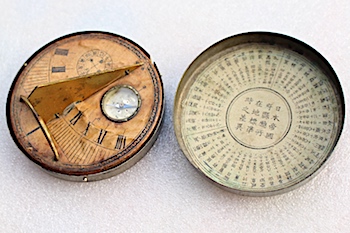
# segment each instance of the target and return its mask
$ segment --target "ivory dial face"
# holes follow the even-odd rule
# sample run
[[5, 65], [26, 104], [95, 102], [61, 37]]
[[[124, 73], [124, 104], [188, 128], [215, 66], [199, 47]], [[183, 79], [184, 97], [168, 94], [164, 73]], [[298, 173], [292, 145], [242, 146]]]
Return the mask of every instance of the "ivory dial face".
[[[326, 161], [337, 142], [343, 123], [343, 102], [341, 90], [336, 78], [329, 68], [324, 68], [325, 60], [314, 60], [289, 48], [297, 45], [299, 50], [309, 48], [304, 45], [300, 46], [292, 39], [291, 46], [287, 46], [289, 38], [282, 37], [282, 44], [271, 34], [265, 36], [265, 42], [255, 38], [256, 42], [247, 42], [233, 43], [236, 38], [234, 37], [223, 42], [225, 49], [219, 49], [220, 43], [213, 49], [203, 53], [185, 75], [180, 83], [175, 103], [175, 127], [180, 146], [191, 163], [203, 174], [221, 186], [238, 193], [249, 195], [266, 195], [279, 193], [290, 189], [314, 174]], [[234, 44], [227, 47], [227, 43]]]
[[[140, 159], [145, 153], [146, 144], [155, 140], [163, 112], [163, 87], [157, 70], [144, 50], [132, 41], [113, 34], [100, 32], [85, 32], [70, 35], [60, 38], [45, 46], [37, 52], [27, 61], [19, 72], [11, 88], [7, 105], [9, 127], [17, 144], [28, 157], [46, 170], [66, 179], [85, 180], [90, 176], [89, 180], [105, 178], [105, 174], [115, 170], [122, 171]], [[51, 83], [97, 72], [101, 73], [110, 70], [134, 65], [142, 63], [140, 67], [105, 87], [81, 102], [70, 104], [63, 113], [57, 113], [47, 124], [48, 129], [53, 138], [57, 141], [60, 157], [59, 161], [54, 161], [53, 153], [38, 123], [29, 108], [20, 101], [20, 96], [29, 96], [36, 86]], [[122, 114], [116, 114], [109, 108], [104, 114], [101, 108], [101, 102], [105, 93], [116, 86], [123, 86], [136, 91], [126, 94], [123, 101], [134, 101], [139, 102], [136, 108], [129, 108], [124, 106]], [[115, 104], [127, 104], [116, 99]], [[131, 97], [132, 93], [137, 93], [137, 98]]]

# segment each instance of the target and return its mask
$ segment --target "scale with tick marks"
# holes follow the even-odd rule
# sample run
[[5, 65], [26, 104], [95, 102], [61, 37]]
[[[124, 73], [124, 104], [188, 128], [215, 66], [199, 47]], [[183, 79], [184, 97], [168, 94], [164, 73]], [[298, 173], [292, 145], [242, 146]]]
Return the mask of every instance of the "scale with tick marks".
[[265, 196], [283, 193], [299, 186], [315, 175], [329, 158], [340, 136], [344, 122], [344, 98], [338, 78], [330, 65], [317, 51], [300, 41], [284, 35], [264, 32], [252, 32], [234, 36], [223, 40], [213, 45], [197, 57], [184, 73], [177, 90], [174, 107], [174, 126], [178, 142], [183, 152], [192, 165], [202, 174], [222, 188], [242, 195]]
[[22, 67], [16, 77], [9, 92], [7, 104], [7, 115], [9, 129], [14, 140], [27, 157], [52, 175], [65, 179], [75, 181], [92, 181], [107, 178], [124, 171], [133, 165], [143, 157], [153, 144], [157, 137], [162, 120], [164, 109], [164, 98], [163, 87], [159, 72], [150, 59], [148, 53], [135, 43], [125, 38], [114, 34], [103, 32], [81, 32], [62, 37], [46, 45], [35, 53]]

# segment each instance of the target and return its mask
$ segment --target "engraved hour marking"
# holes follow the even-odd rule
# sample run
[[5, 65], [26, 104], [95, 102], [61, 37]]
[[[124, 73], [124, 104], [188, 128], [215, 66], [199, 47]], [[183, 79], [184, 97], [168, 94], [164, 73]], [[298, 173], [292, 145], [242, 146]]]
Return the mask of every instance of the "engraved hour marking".
[[84, 136], [86, 136], [88, 132], [90, 126], [90, 122], [89, 122], [84, 132], [83, 131]]
[[119, 149], [124, 149], [126, 144], [126, 137], [123, 135], [118, 135], [118, 137], [116, 142], [115, 149], [121, 150]]
[[75, 125], [80, 118], [81, 118], [82, 114], [82, 113], [80, 110], [70, 121], [71, 124], [74, 125]]
[[54, 54], [56, 55], [67, 56], [69, 51], [68, 49], [62, 49], [58, 48], [56, 49]]
[[39, 126], [35, 128], [26, 134], [26, 136], [28, 136], [35, 132], [39, 129], [40, 129], [40, 126]]
[[74, 105], [73, 104], [71, 105], [64, 110], [63, 114], [66, 116], [74, 109]]
[[52, 73], [58, 73], [65, 72], [66, 71], [66, 67], [64, 66], [59, 66], [57, 67], [52, 67], [52, 71], [51, 69]]
[[102, 144], [103, 141], [107, 133], [107, 131], [103, 129], [101, 129], [98, 137], [97, 142], [98, 144]]

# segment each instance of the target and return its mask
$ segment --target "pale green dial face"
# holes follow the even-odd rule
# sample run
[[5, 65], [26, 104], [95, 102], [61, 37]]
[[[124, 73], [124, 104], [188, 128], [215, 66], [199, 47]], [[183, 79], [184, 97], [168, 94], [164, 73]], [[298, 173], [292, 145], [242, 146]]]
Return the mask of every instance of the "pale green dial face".
[[339, 105], [338, 94], [333, 85], [319, 67], [296, 52], [274, 45], [254, 43], [248, 43], [226, 50], [211, 60], [193, 79], [195, 79], [186, 90], [181, 103], [183, 109], [181, 113], [181, 133], [183, 142], [186, 148], [185, 153], [194, 166], [211, 179], [226, 187], [249, 192], [266, 192], [279, 190], [290, 187], [311, 175], [324, 163], [335, 145], [340, 130], [338, 122], [342, 117], [341, 103]]
[[101, 107], [104, 114], [107, 118], [113, 121], [121, 122], [130, 120], [137, 112], [141, 104], [141, 100], [138, 93], [135, 89], [130, 86], [122, 85], [124, 86], [117, 86], [112, 88], [106, 92], [102, 99], [101, 103]]

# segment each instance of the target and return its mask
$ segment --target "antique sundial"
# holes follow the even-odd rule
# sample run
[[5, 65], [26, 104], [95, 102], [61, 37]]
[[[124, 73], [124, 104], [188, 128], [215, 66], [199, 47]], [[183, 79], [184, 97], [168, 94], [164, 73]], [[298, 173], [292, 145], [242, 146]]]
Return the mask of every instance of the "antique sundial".
[[339, 138], [344, 121], [344, 99], [338, 79], [330, 64], [316, 51], [301, 41], [279, 34], [259, 32], [253, 32], [230, 37], [213, 45], [196, 58], [186, 71], [179, 85], [175, 99], [174, 114], [174, 127], [179, 144], [186, 157], [199, 172], [221, 187], [239, 194], [255, 196], [263, 196], [282, 193], [297, 187], [315, 175], [328, 159]]
[[7, 109], [8, 125], [14, 140], [27, 157], [51, 174], [61, 178], [76, 181], [91, 181], [106, 178], [119, 173], [130, 167], [143, 157], [156, 139], [162, 119], [164, 108], [164, 98], [162, 82], [158, 70], [152, 62], [148, 53], [135, 43], [121, 36], [103, 32], [82, 32], [62, 37], [46, 45], [35, 53], [21, 68], [14, 81], [8, 96]]

